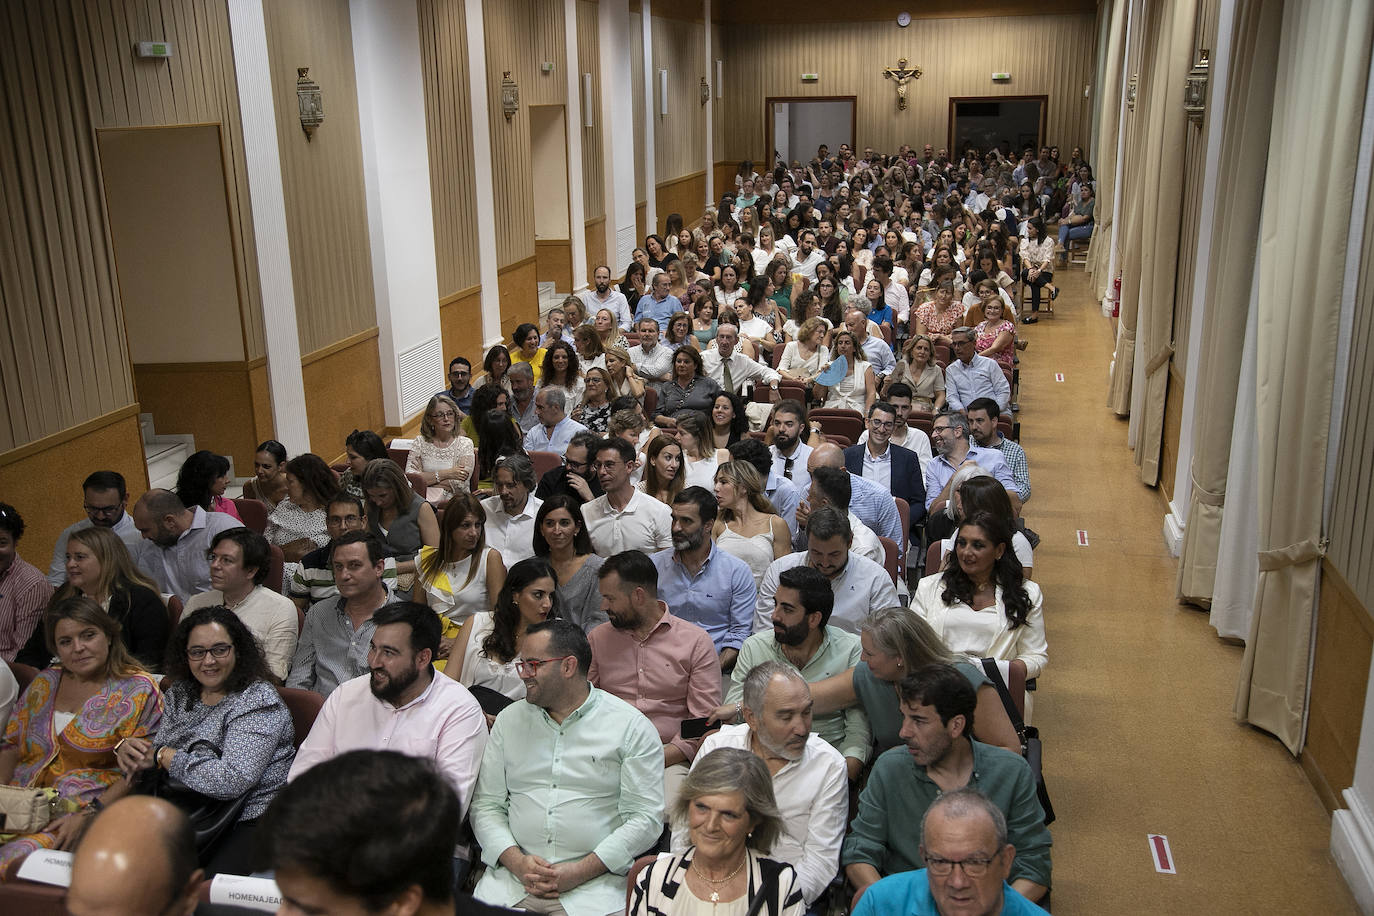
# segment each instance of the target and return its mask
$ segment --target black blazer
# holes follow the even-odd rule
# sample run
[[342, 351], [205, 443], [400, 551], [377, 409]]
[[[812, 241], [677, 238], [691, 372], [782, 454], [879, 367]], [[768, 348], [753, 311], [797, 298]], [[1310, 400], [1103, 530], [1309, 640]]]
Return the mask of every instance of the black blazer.
[[[890, 444], [892, 469], [891, 478], [891, 491], [894, 496], [906, 500], [910, 506], [912, 525], [921, 522], [925, 515], [925, 489], [919, 459], [915, 452], [895, 444]], [[854, 476], [863, 476], [866, 442], [844, 449], [845, 466]]]
[[[132, 655], [149, 670], [162, 670], [171, 626], [168, 611], [160, 596], [151, 589], [135, 584], [129, 589], [115, 588], [110, 601], [109, 613], [121, 625], [121, 640]], [[41, 669], [48, 667], [53, 658], [46, 645], [43, 625], [41, 619], [28, 641], [16, 656], [15, 661]]]

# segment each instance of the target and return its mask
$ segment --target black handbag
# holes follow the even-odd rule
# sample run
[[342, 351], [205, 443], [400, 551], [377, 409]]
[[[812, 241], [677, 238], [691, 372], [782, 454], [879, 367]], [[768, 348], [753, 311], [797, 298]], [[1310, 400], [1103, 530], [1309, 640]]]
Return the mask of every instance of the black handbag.
[[1008, 716], [1020, 739], [1022, 748], [1022, 756], [1026, 759], [1036, 783], [1037, 796], [1045, 815], [1044, 824], [1048, 827], [1056, 818], [1045, 782], [1042, 768], [1043, 746], [1037, 727], [1026, 726], [1014, 702], [996, 661], [990, 658], [984, 658], [980, 661], [987, 676], [997, 690]]
[[[239, 820], [250, 792], [231, 799], [218, 799], [193, 790], [158, 766], [139, 773], [133, 786], [134, 792], [164, 799], [177, 807], [187, 815], [195, 836], [197, 853], [201, 862], [205, 862], [217, 844]], [[201, 746], [207, 747], [218, 757], [221, 750], [208, 741], [196, 741], [188, 750]]]

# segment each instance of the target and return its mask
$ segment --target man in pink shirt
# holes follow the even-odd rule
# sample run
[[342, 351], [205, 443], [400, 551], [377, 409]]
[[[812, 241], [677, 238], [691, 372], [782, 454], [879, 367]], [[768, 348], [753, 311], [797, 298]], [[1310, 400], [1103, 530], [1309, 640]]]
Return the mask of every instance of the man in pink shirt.
[[709, 717], [721, 701], [721, 675], [714, 644], [705, 629], [671, 614], [666, 604], [658, 598], [658, 572], [653, 562], [641, 551], [627, 551], [608, 557], [599, 572], [599, 587], [608, 621], [596, 627], [587, 635], [594, 655], [588, 678], [598, 687], [635, 706], [653, 722], [663, 744], [665, 773], [664, 802], [670, 807], [701, 743], [701, 737], [683, 738], [683, 720]]
[[53, 594], [53, 588], [41, 571], [17, 555], [17, 545], [24, 532], [25, 525], [19, 513], [11, 506], [0, 502], [0, 658], [9, 663], [30, 638]]

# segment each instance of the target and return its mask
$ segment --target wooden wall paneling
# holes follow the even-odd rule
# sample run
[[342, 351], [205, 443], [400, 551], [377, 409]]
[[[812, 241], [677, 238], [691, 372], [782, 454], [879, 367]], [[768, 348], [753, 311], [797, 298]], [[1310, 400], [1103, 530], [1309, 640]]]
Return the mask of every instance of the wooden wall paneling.
[[[1036, 0], [1032, 3], [1024, 0], [987, 0], [973, 5], [963, 0], [923, 0], [919, 5], [906, 0], [872, 0], [848, 5], [816, 0], [801, 0], [788, 6], [793, 15], [817, 22], [841, 22], [864, 21], [895, 28], [894, 21], [899, 13], [908, 12], [914, 19], [971, 18], [1001, 16], [1023, 16], [1050, 13], [1093, 13], [1097, 5], [1096, 0]], [[774, 0], [731, 0], [715, 3], [713, 15], [731, 26], [746, 24], [775, 24], [779, 11]]]
[[[429, 163], [439, 293], [441, 300], [478, 283], [480, 274], [478, 248], [475, 180], [473, 160], [468, 52], [465, 19], [465, 0], [418, 0], [422, 70], [424, 83]], [[472, 327], [480, 327], [480, 316]]]
[[481, 334], [474, 330], [481, 328], [481, 312], [480, 285], [474, 285], [441, 299], [439, 304], [440, 314], [441, 336], [446, 370], [448, 361], [458, 356], [465, 356], [472, 364], [475, 374], [480, 373], [484, 354]]
[[508, 345], [514, 329], [522, 322], [538, 322], [538, 299], [536, 275], [536, 259], [533, 255], [514, 264], [503, 266], [498, 272], [498, 278], [502, 335]]
[[[701, 23], [654, 16], [653, 20], [654, 70], [653, 104], [655, 139], [655, 179], [658, 184], [702, 171], [704, 164], [706, 119], [704, 106], [700, 100], [700, 81], [704, 74], [704, 37]], [[668, 115], [660, 115], [657, 72], [661, 69], [668, 70]], [[660, 201], [657, 207], [658, 226], [661, 230], [665, 215], [673, 211]], [[689, 211], [698, 212], [706, 202], [699, 198]], [[688, 223], [693, 221], [686, 212], [680, 211]]]
[[563, 294], [572, 290], [571, 271], [571, 242], [566, 239], [535, 239], [536, 263], [536, 283], [551, 282], [556, 284], [555, 289]]
[[[604, 231], [605, 216], [585, 221], [585, 232], [587, 268], [586, 272], [589, 284], [592, 282], [592, 276], [596, 267], [607, 262], [605, 230]], [[616, 276], [617, 268], [611, 265], [607, 265], [611, 270], [612, 276]]]
[[[603, 138], [605, 127], [600, 91], [599, 5], [591, 0], [577, 0], [577, 27], [578, 59], [577, 84], [582, 87], [582, 74], [590, 74], [592, 85], [590, 100], [580, 99], [581, 104], [590, 108], [593, 126], [589, 128], [570, 124], [568, 128], [581, 130], [582, 148], [582, 174], [584, 217], [588, 223], [605, 215], [605, 195]], [[603, 253], [604, 260], [605, 239], [596, 240]], [[589, 253], [594, 241], [589, 235], [586, 242]]]
[[[349, 8], [348, 0], [302, 0], [264, 5], [285, 203], [301, 353], [312, 353], [374, 326], [376, 319]], [[309, 67], [309, 77], [322, 87], [326, 118], [309, 141], [299, 123], [296, 85], [298, 67]]]
[[328, 460], [342, 452], [345, 438], [354, 429], [382, 430], [385, 423], [381, 392], [378, 328], [373, 327], [303, 356], [301, 361], [306, 395], [311, 450]]
[[655, 229], [661, 236], [666, 218], [669, 214], [676, 212], [681, 214], [685, 225], [691, 226], [699, 222], [702, 215], [705, 190], [705, 170], [701, 170], [674, 179], [658, 183], [657, 193], [659, 224]]
[[[266, 357], [250, 361], [163, 363], [136, 363], [133, 368], [141, 411], [153, 414], [158, 430], [171, 433], [194, 435], [196, 447], [232, 457], [237, 476], [251, 476], [256, 445], [262, 440], [252, 375], [255, 370], [266, 371]], [[207, 410], [207, 404], [213, 404], [215, 409]]]

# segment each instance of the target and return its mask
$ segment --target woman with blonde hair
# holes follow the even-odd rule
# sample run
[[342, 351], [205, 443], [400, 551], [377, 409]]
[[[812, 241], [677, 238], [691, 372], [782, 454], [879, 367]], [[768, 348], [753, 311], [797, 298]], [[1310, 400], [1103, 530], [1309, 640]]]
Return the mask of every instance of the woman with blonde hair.
[[702, 411], [684, 410], [675, 415], [677, 439], [682, 448], [685, 486], [701, 486], [710, 491], [713, 487], [717, 467], [730, 460], [728, 451], [717, 447], [712, 423]]
[[610, 407], [609, 392], [611, 384], [610, 374], [605, 368], [594, 367], [585, 372], [583, 397], [571, 413], [572, 419], [586, 426], [589, 430], [600, 435], [605, 434], [610, 415]]
[[577, 325], [572, 331], [573, 345], [584, 372], [593, 367], [605, 367], [605, 347], [593, 325]]
[[607, 394], [608, 399], [612, 401], [619, 397], [628, 395], [641, 400], [644, 390], [644, 382], [639, 376], [626, 349], [616, 344], [605, 349], [605, 369], [609, 378], [609, 390]]
[[732, 460], [720, 465], [716, 471], [713, 490], [721, 510], [711, 532], [720, 548], [744, 561], [750, 567], [757, 589], [770, 564], [791, 552], [791, 539], [788, 527], [764, 492], [764, 481], [758, 470], [749, 462]]
[[917, 333], [905, 341], [902, 346], [902, 358], [898, 360], [896, 368], [884, 385], [883, 396], [897, 383], [904, 383], [910, 386], [913, 392], [912, 407], [932, 413], [942, 410], [946, 400], [944, 372], [934, 358], [934, 344], [928, 335]]
[[421, 546], [418, 557], [415, 600], [433, 609], [444, 620], [444, 634], [435, 668], [443, 671], [451, 648], [472, 614], [490, 609], [505, 580], [506, 570], [498, 550], [486, 546], [484, 529], [486, 515], [480, 501], [472, 493], [460, 493], [450, 500], [441, 523], [437, 547]]
[[601, 308], [596, 313], [593, 320], [593, 325], [602, 343], [603, 349], [608, 349], [614, 345], [627, 351], [631, 345], [619, 327], [614, 314], [609, 309]]
[[422, 420], [419, 434], [412, 442], [406, 463], [406, 473], [415, 473], [421, 476], [426, 487], [426, 499], [441, 505], [455, 492], [467, 488], [476, 462], [475, 449], [472, 440], [463, 434], [459, 426], [461, 413], [455, 401], [446, 394], [437, 394], [430, 399]]
[[[787, 343], [778, 366], [778, 371], [784, 378], [809, 382], [813, 381], [830, 359], [829, 350], [823, 342], [830, 329], [825, 319], [817, 316], [813, 316], [806, 319], [797, 330], [796, 339]], [[811, 302], [817, 301], [812, 297]]]
[[824, 396], [824, 407], [828, 409], [842, 408], [856, 410], [866, 415], [876, 397], [876, 382], [871, 364], [862, 358], [862, 351], [857, 344], [854, 335], [847, 330], [839, 329], [832, 336], [832, 361], [842, 356], [846, 361], [846, 375], [832, 386], [816, 386], [817, 397]]
[[689, 279], [685, 273], [681, 259], [675, 259], [663, 267], [670, 280], [669, 293], [680, 300], [685, 296]]
[[670, 507], [674, 499], [684, 487], [684, 467], [682, 459], [683, 451], [677, 440], [669, 436], [664, 435], [651, 438], [646, 448], [643, 478], [637, 486], [641, 491]]

